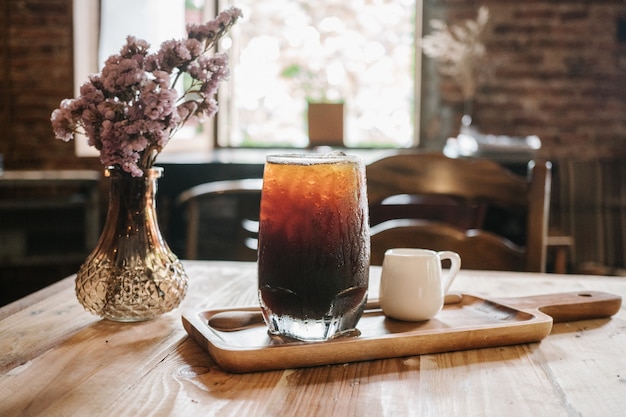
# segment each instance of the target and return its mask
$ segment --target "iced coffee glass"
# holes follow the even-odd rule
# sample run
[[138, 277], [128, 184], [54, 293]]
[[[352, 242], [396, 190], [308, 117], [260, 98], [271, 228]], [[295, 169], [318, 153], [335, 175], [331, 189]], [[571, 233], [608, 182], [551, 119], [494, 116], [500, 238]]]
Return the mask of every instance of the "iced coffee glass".
[[321, 341], [354, 331], [363, 312], [367, 297], [370, 259], [368, 212], [364, 165], [360, 158], [340, 153], [322, 155], [307, 155], [301, 154], [268, 156], [265, 165], [260, 214], [258, 261], [258, 292], [262, 312], [271, 334], [307, 341]]

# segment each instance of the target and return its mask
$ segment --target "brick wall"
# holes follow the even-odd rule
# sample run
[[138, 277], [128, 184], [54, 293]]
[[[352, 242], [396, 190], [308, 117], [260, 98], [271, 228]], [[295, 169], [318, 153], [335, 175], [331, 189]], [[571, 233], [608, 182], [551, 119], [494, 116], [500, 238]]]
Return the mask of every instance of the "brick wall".
[[[552, 159], [565, 157], [591, 158], [626, 154], [626, 39], [620, 39], [618, 28], [626, 32], [626, 3], [621, 0], [578, 1], [572, 0], [544, 1], [532, 0], [518, 1], [498, 0], [472, 1], [450, 0], [425, 1], [425, 28], [430, 29], [428, 19], [435, 18], [456, 21], [475, 17], [478, 8], [483, 4], [489, 8], [491, 16], [484, 39], [487, 48], [486, 77], [479, 86], [473, 106], [473, 120], [480, 130], [489, 133], [525, 136], [536, 133], [543, 141], [542, 155]], [[462, 113], [463, 101], [460, 92], [454, 83], [432, 73], [425, 78], [426, 89], [431, 82], [438, 86], [431, 90], [429, 113], [424, 124], [438, 127], [427, 131], [431, 140], [440, 140], [456, 133]]]
[[73, 145], [53, 139], [50, 123], [51, 112], [59, 105], [60, 99], [73, 96], [72, 0], [1, 0], [0, 21], [0, 153], [4, 154], [5, 169], [102, 168], [94, 159], [82, 160], [74, 155]]

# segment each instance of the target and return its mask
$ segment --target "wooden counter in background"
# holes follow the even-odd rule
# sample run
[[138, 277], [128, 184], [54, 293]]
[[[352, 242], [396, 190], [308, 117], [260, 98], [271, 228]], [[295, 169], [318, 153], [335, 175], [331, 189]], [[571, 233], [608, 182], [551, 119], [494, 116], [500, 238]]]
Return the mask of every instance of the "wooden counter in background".
[[[100, 172], [87, 170], [65, 170], [25, 171], [4, 171], [0, 177], [0, 286], [2, 290], [0, 305], [36, 290], [67, 275], [67, 270], [74, 271], [95, 246], [100, 232]], [[63, 275], [54, 276], [56, 270]], [[39, 275], [37, 278], [28, 275]], [[50, 274], [43, 274], [47, 270]]]

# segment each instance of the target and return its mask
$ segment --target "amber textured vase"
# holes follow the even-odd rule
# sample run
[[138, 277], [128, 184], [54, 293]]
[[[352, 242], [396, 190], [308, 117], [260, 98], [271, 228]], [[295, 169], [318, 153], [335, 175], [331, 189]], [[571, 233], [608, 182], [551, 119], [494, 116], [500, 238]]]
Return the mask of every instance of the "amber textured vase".
[[110, 320], [127, 322], [148, 320], [176, 308], [186, 295], [188, 278], [181, 263], [162, 238], [157, 219], [155, 201], [158, 178], [162, 176], [163, 168], [152, 168], [145, 171], [143, 177], [133, 177], [119, 168], [111, 167], [104, 172], [110, 181], [109, 201], [106, 221], [97, 246], [80, 268], [76, 280], [76, 296], [87, 311]]

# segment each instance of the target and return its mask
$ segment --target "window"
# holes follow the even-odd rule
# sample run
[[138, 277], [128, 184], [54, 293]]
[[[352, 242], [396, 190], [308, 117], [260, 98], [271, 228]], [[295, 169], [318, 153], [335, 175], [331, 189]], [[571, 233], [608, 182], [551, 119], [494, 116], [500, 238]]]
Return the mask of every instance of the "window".
[[[328, 100], [344, 102], [344, 144], [351, 147], [402, 147], [416, 144], [415, 126], [419, 126], [419, 84], [415, 75], [420, 62], [415, 45], [417, 22], [421, 21], [421, 3], [414, 0], [325, 0], [316, 3], [305, 0], [228, 0], [74, 0], [76, 89], [86, 80], [88, 74], [99, 71], [102, 60], [120, 49], [128, 33], [147, 40], [154, 46], [167, 39], [184, 36], [184, 21], [205, 21], [215, 16], [216, 12], [233, 4], [242, 9], [244, 16], [220, 46], [229, 53], [231, 64], [231, 79], [222, 86], [219, 99], [220, 110], [215, 120], [203, 126], [194, 126], [182, 131], [182, 135], [169, 143], [165, 152], [200, 152], [211, 149], [214, 142], [223, 147], [304, 147], [308, 145], [306, 111], [308, 101]], [[93, 153], [84, 141], [77, 140], [76, 145], [78, 154]], [[217, 141], [213, 138], [215, 124]]]
[[[105, 60], [111, 55], [118, 52], [129, 34], [148, 41], [154, 51], [164, 40], [185, 37], [185, 21], [205, 21], [204, 9], [195, 7], [193, 2], [182, 0], [74, 0], [75, 86], [75, 94], [79, 95], [78, 88], [86, 81], [89, 74], [97, 72], [101, 69]], [[213, 144], [213, 130], [210, 123], [203, 124], [188, 124], [176, 134], [176, 139], [169, 142], [164, 152], [171, 153], [191, 152], [200, 153], [209, 151]], [[76, 152], [79, 156], [97, 156], [97, 151], [87, 145], [86, 139], [77, 138], [75, 142]]]
[[417, 6], [416, 0], [327, 0], [316, 2], [305, 0], [237, 0], [235, 4], [243, 10], [244, 20], [233, 29], [234, 44], [231, 55], [232, 79], [225, 87], [229, 98], [228, 111], [218, 114], [220, 127], [219, 142], [221, 146], [306, 146], [308, 142], [306, 123], [307, 101], [327, 100], [345, 102], [345, 145], [357, 147], [409, 146], [415, 142], [414, 128], [419, 120], [415, 97], [416, 52], [415, 41]]

